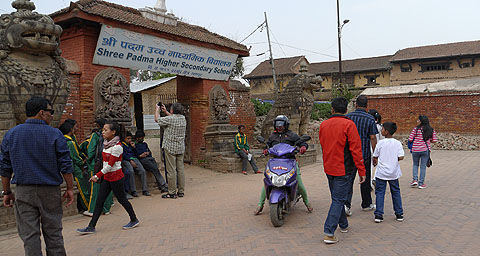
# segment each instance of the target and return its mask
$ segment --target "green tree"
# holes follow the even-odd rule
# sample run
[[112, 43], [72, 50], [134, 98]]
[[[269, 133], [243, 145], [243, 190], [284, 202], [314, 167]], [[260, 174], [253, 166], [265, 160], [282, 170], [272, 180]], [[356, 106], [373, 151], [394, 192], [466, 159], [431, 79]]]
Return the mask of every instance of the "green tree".
[[262, 102], [256, 99], [251, 99], [251, 100], [254, 105], [255, 112], [256, 116], [262, 116], [267, 115], [267, 114], [270, 110], [272, 108], [272, 104], [267, 102]]
[[243, 59], [242, 57], [238, 57], [230, 75], [230, 79], [238, 77], [242, 77], [245, 71], [243, 64]]
[[130, 72], [131, 80], [137, 79], [139, 81], [144, 82], [142, 81], [156, 80], [168, 77], [172, 77], [176, 75], [172, 74], [168, 74], [159, 72], [154, 72], [147, 70], [136, 70], [130, 69]]
[[314, 103], [313, 106], [311, 114], [311, 119], [314, 120], [327, 119], [331, 114], [331, 104], [329, 103]]

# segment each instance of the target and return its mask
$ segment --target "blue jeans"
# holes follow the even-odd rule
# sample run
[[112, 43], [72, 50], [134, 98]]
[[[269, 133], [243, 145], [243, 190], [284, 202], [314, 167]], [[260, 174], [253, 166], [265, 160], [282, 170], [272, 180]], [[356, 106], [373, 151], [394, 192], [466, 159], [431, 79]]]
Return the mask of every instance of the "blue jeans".
[[374, 212], [375, 215], [383, 216], [384, 212], [384, 200], [386, 189], [387, 182], [389, 183], [391, 195], [392, 196], [393, 208], [396, 215], [403, 215], [402, 201], [398, 179], [394, 180], [383, 180], [376, 177], [376, 186], [375, 190], [376, 200], [376, 209]]
[[329, 236], [333, 236], [338, 225], [340, 228], [344, 229], [348, 227], [348, 222], [344, 207], [348, 192], [350, 177], [346, 175], [344, 176], [333, 176], [326, 174], [327, 177], [331, 194], [332, 202], [326, 219], [324, 225], [324, 234]]
[[[428, 159], [428, 151], [423, 151], [421, 152], [412, 152], [413, 166], [413, 180], [418, 181], [419, 186], [424, 184], [426, 173], [426, 166]], [[418, 173], [419, 161], [420, 163], [420, 179], [418, 179]]]

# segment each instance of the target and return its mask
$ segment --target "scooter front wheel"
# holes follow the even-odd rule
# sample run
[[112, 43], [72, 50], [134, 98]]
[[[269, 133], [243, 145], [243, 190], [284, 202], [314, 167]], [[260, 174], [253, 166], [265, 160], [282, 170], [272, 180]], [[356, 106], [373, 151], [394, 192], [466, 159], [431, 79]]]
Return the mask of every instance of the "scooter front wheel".
[[282, 210], [281, 202], [273, 204], [270, 204], [270, 218], [272, 223], [274, 227], [279, 227], [283, 225], [284, 223], [283, 208]]

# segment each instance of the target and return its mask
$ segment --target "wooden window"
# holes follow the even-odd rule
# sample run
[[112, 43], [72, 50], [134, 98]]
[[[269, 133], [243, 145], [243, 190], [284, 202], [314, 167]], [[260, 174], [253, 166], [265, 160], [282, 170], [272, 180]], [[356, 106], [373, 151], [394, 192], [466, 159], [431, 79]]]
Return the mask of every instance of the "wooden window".
[[419, 65], [421, 68], [422, 69], [418, 72], [423, 72], [440, 71], [451, 70], [450, 66], [450, 62], [439, 62], [437, 63], [419, 64]]
[[377, 77], [378, 79], [379, 75], [367, 75], [363, 77], [367, 79], [367, 83], [363, 86], [375, 86], [380, 85], [377, 82]]
[[401, 73], [402, 72], [410, 72], [412, 71], [412, 67], [410, 63], [406, 64], [400, 64]]

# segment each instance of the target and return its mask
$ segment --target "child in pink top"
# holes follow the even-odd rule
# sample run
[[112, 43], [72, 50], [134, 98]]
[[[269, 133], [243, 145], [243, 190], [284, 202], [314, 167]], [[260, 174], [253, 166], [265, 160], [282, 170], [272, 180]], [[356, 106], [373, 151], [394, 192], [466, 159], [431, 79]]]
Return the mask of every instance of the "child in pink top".
[[[417, 187], [420, 189], [426, 188], [425, 180], [427, 160], [429, 159], [431, 147], [431, 143], [435, 143], [437, 139], [435, 131], [430, 125], [428, 117], [423, 115], [420, 115], [417, 121], [417, 126], [413, 128], [410, 135], [408, 139], [409, 143], [413, 141], [412, 151], [413, 169], [412, 173], [413, 177], [412, 181], [410, 185], [413, 187], [419, 186]], [[418, 169], [420, 166], [420, 179], [418, 179]]]

